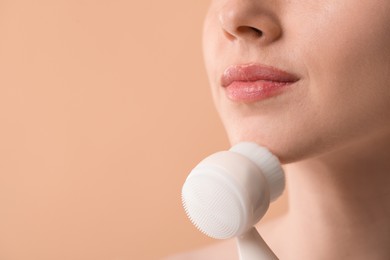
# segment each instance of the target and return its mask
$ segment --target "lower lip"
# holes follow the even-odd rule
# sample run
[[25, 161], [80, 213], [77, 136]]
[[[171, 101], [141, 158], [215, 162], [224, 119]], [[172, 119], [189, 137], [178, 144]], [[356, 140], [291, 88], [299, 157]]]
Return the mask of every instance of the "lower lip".
[[291, 86], [295, 82], [285, 82], [269, 81], [260, 80], [256, 81], [236, 81], [225, 87], [227, 97], [233, 101], [240, 102], [248, 103], [255, 102], [267, 99], [281, 94]]

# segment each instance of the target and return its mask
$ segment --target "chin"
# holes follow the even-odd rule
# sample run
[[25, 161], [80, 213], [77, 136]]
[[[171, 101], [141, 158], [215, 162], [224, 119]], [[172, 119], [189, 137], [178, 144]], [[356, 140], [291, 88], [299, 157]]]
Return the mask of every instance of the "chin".
[[282, 164], [287, 164], [305, 160], [311, 158], [316, 157], [322, 154], [327, 153], [330, 146], [325, 144], [323, 139], [300, 134], [286, 133], [281, 133], [273, 132], [268, 134], [263, 132], [250, 133], [250, 131], [246, 131], [241, 128], [240, 131], [229, 131], [227, 132], [231, 146], [241, 142], [254, 142], [269, 149], [275, 156], [277, 156]]

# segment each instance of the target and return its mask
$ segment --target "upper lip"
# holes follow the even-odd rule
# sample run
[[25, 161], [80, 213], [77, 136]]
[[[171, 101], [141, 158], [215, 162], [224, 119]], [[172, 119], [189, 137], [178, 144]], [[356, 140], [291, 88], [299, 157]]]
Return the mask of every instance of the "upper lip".
[[265, 65], [259, 64], [244, 64], [240, 65], [234, 65], [230, 66], [226, 69], [222, 75], [221, 80], [221, 86], [226, 87], [236, 81], [247, 82], [252, 82], [261, 80], [264, 81], [271, 81], [276, 82], [291, 83], [295, 82], [300, 79], [295, 75], [273, 67]]

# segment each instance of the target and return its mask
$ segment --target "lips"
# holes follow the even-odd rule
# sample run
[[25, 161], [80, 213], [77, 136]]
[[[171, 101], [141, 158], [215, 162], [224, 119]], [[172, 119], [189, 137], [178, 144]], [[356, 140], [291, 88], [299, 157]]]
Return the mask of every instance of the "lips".
[[293, 74], [281, 70], [276, 68], [259, 64], [246, 64], [244, 65], [234, 65], [227, 68], [224, 72], [221, 79], [221, 86], [225, 88], [228, 98], [234, 101], [245, 102], [251, 102], [258, 101], [278, 95], [299, 80], [299, 78]]

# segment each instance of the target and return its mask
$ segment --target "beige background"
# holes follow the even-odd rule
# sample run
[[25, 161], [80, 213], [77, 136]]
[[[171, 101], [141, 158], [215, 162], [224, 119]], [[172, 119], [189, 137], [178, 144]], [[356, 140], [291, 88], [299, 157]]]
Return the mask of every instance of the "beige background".
[[[30, 1], [0, 0], [0, 260], [7, 260], [66, 260], [94, 260], [157, 259], [163, 256], [214, 242], [196, 231], [187, 219], [181, 207], [180, 190], [186, 176], [192, 167], [205, 156], [215, 151], [228, 148], [228, 142], [212, 103], [202, 62], [201, 45], [201, 28], [208, 1], [157, 0], [147, 1], [112, 1], [48, 0]], [[272, 209], [270, 217], [283, 207], [284, 201]]]

